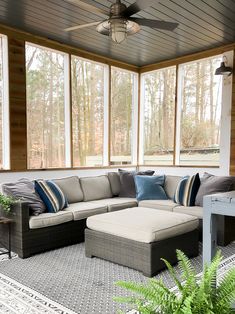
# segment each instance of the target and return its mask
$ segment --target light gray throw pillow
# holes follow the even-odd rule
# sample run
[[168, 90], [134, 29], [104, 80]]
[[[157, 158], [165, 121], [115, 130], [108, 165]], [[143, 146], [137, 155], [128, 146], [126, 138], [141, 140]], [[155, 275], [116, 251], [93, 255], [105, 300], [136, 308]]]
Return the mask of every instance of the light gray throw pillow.
[[28, 203], [30, 210], [30, 214], [36, 216], [42, 213], [46, 212], [46, 207], [40, 197], [35, 190], [34, 185], [34, 183], [28, 179], [24, 178], [12, 183], [6, 183], [2, 185], [2, 190], [4, 194], [11, 196], [26, 202]]
[[120, 177], [118, 173], [119, 172], [108, 172], [108, 178], [110, 182], [112, 192], [113, 196], [118, 196], [120, 192], [121, 186]]
[[81, 186], [83, 193], [84, 197], [84, 201], [90, 201], [104, 199], [113, 197], [110, 184], [108, 177], [109, 176], [103, 175], [100, 176], [86, 177], [81, 177], [80, 180]]
[[69, 204], [83, 201], [84, 198], [80, 183], [79, 178], [76, 176], [70, 176], [72, 177], [68, 177], [59, 179], [54, 179], [53, 182], [55, 182], [63, 192], [65, 195], [67, 199]]
[[228, 176], [216, 176], [208, 173], [204, 173], [203, 177], [201, 179], [201, 184], [198, 191], [195, 202], [195, 206], [203, 206], [203, 198], [205, 195], [209, 195], [226, 192], [231, 191], [233, 187], [233, 178]]

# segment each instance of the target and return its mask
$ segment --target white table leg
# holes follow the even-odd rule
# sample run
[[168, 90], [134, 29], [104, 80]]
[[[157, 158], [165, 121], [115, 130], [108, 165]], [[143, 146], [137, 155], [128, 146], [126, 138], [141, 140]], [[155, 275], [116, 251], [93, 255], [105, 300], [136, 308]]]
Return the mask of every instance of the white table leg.
[[217, 219], [215, 214], [211, 214], [210, 202], [206, 200], [204, 200], [204, 204], [203, 223], [203, 266], [205, 266], [205, 264], [210, 264], [210, 263], [214, 256], [216, 252], [217, 238]]

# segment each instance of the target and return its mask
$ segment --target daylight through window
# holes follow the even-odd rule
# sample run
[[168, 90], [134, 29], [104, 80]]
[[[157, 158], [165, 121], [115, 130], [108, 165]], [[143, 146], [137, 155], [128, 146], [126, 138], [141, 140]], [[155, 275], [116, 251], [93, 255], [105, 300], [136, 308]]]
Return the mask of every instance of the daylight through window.
[[30, 44], [26, 44], [26, 68], [27, 90], [27, 117], [28, 161], [28, 168], [32, 169], [47, 168], [62, 168], [69, 165], [69, 161], [66, 152], [66, 132], [69, 128], [66, 127], [66, 116], [65, 112], [69, 109], [69, 101], [68, 90], [65, 90], [65, 85], [68, 80], [65, 69], [67, 68], [66, 63], [68, 55], [49, 49]]

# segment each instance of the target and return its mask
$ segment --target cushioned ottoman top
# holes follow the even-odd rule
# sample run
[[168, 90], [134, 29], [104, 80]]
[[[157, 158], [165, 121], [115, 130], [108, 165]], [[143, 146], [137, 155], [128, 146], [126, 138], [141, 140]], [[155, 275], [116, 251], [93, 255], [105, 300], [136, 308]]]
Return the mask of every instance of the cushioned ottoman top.
[[198, 226], [198, 218], [185, 214], [171, 212], [142, 207], [135, 207], [113, 212], [92, 216], [87, 219], [87, 227], [94, 230], [118, 236], [137, 241], [147, 243], [153, 242], [173, 237], [195, 230]]

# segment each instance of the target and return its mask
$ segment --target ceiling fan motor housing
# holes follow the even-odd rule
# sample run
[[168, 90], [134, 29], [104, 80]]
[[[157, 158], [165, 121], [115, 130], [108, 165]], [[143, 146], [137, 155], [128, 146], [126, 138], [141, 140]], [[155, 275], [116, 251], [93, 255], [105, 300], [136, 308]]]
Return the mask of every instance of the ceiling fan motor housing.
[[110, 16], [113, 17], [122, 17], [122, 14], [121, 14], [127, 7], [126, 5], [120, 2], [120, 0], [117, 0], [112, 6], [111, 4], [110, 11]]

